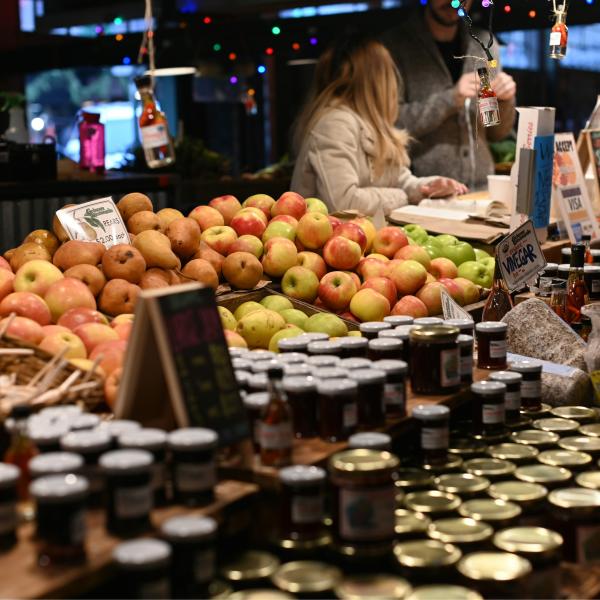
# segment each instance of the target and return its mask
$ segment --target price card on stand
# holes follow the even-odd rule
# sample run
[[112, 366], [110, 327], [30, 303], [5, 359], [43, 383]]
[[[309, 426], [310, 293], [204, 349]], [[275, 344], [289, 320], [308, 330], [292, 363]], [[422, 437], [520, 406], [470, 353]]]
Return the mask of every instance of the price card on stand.
[[116, 244], [130, 244], [130, 239], [124, 221], [112, 198], [108, 197], [60, 209], [55, 214], [71, 240], [91, 242], [97, 242], [103, 244], [107, 249]]
[[463, 309], [450, 295], [443, 287], [440, 291], [442, 307], [444, 319], [467, 319], [473, 321], [472, 315]]
[[523, 287], [543, 270], [547, 263], [538, 241], [532, 221], [528, 220], [516, 230], [507, 236], [499, 243], [496, 252], [502, 275], [510, 291], [514, 291]]

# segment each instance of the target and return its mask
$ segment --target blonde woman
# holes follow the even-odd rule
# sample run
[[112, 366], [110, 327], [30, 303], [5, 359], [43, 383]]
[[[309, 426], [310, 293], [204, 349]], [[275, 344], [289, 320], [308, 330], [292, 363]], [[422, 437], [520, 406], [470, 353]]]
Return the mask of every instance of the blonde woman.
[[467, 192], [466, 186], [452, 179], [440, 177], [417, 178], [410, 173], [407, 149], [408, 133], [393, 126], [398, 117], [398, 74], [392, 59], [386, 48], [374, 39], [348, 38], [325, 53], [317, 65], [313, 95], [297, 122], [294, 142], [298, 158], [295, 165], [291, 188], [305, 197], [319, 196], [326, 203], [331, 211], [354, 209], [366, 215], [373, 215], [381, 208], [384, 215], [403, 205], [417, 203], [425, 197], [442, 197]]

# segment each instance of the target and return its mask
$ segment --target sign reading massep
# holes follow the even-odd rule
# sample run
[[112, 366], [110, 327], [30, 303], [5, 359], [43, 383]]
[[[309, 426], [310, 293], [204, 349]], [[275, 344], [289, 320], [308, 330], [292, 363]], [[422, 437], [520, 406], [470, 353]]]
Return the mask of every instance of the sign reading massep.
[[501, 241], [497, 249], [497, 256], [501, 271], [508, 287], [511, 291], [521, 288], [528, 282], [534, 279], [537, 275], [546, 266], [546, 260], [540, 247], [532, 221], [528, 220], [516, 230]]

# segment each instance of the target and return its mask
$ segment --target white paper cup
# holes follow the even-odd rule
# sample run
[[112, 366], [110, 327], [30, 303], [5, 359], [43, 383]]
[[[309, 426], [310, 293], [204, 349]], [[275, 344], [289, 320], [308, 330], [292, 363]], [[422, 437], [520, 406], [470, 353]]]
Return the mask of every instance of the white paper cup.
[[512, 201], [512, 191], [511, 180], [509, 175], [487, 175], [488, 187], [488, 192], [491, 199], [497, 201], [503, 202], [508, 206], [510, 206]]

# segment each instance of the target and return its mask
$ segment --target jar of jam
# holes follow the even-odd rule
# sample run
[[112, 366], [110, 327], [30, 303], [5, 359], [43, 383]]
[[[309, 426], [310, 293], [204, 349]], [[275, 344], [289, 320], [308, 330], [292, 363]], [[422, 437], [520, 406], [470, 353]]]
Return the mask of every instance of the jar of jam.
[[460, 369], [461, 383], [466, 384], [470, 384], [473, 379], [473, 337], [465, 334], [459, 334], [457, 339], [459, 347], [460, 357]]
[[168, 436], [168, 445], [172, 454], [172, 477], [174, 498], [176, 502], [192, 506], [200, 506], [208, 504], [214, 500], [214, 487], [217, 479], [216, 475], [215, 452], [219, 438], [215, 431], [203, 428], [183, 428], [172, 432]]
[[99, 416], [95, 414], [87, 413], [83, 413], [73, 419], [70, 426], [71, 431], [89, 430], [94, 429], [100, 425], [101, 421]]
[[15, 544], [17, 539], [16, 535], [17, 523], [17, 487], [20, 475], [20, 469], [12, 464], [0, 463], [0, 550], [6, 550]]
[[237, 587], [268, 587], [271, 578], [280, 566], [280, 562], [278, 558], [272, 554], [267, 552], [253, 550], [249, 550], [242, 553], [226, 564], [221, 570], [223, 577], [229, 582], [233, 584]]
[[521, 388], [522, 374], [511, 371], [499, 371], [490, 374], [489, 379], [491, 381], [499, 382], [505, 385], [506, 389], [504, 398], [506, 423], [509, 425], [518, 423], [520, 419], [521, 401]]
[[142, 429], [129, 432], [122, 434], [119, 438], [119, 447], [126, 449], [135, 449], [144, 450], [152, 454], [153, 460], [152, 466], [151, 485], [154, 495], [154, 505], [158, 506], [164, 503], [166, 499], [166, 484], [167, 480], [166, 465], [166, 453], [167, 435], [165, 431], [157, 428], [142, 428]]
[[477, 355], [478, 359], [477, 364], [478, 368], [504, 370], [507, 366], [507, 333], [508, 327], [506, 323], [495, 321], [486, 321], [477, 324], [475, 327], [477, 342]]
[[308, 344], [312, 340], [304, 335], [294, 337], [290, 338], [286, 338], [279, 340], [278, 345], [278, 349], [280, 354], [294, 353], [306, 353]]
[[446, 544], [437, 540], [411, 540], [398, 543], [394, 548], [394, 553], [402, 575], [412, 582], [427, 582], [443, 579], [451, 578], [455, 571], [455, 567], [462, 554], [459, 548], [451, 544]]
[[161, 528], [161, 535], [169, 544], [172, 550], [171, 571], [170, 583], [174, 598], [191, 598], [208, 597], [208, 586], [215, 577], [216, 571], [216, 549], [217, 524], [214, 519], [198, 515], [184, 515], [171, 518], [164, 522]]
[[151, 485], [151, 474], [153, 458], [151, 453], [143, 450], [115, 450], [102, 455], [99, 463], [106, 477], [107, 493], [107, 528], [111, 533], [121, 536], [133, 536], [147, 531], [150, 527], [150, 515], [153, 505], [153, 497]]
[[524, 411], [531, 412], [535, 412], [542, 409], [542, 386], [541, 382], [542, 366], [540, 362], [532, 360], [525, 360], [511, 363], [510, 370], [522, 374], [521, 389], [521, 404]]
[[60, 439], [69, 432], [70, 427], [66, 420], [41, 424], [38, 420], [36, 425], [32, 427], [30, 423], [28, 428], [30, 439], [38, 449], [40, 453], [57, 452], [61, 449]]
[[428, 516], [406, 509], [396, 509], [395, 514], [396, 523], [395, 527], [396, 537], [398, 541], [413, 539], [426, 539], [428, 527], [432, 520]]
[[348, 442], [348, 448], [353, 449], [366, 449], [384, 451], [391, 451], [392, 440], [388, 434], [377, 432], [363, 432], [357, 433], [349, 437]]
[[131, 431], [140, 429], [141, 427], [140, 423], [132, 420], [124, 419], [115, 419], [108, 421], [103, 421], [99, 427], [99, 429], [108, 433], [112, 441], [112, 446], [116, 449], [118, 446], [118, 439], [121, 434]]
[[460, 331], [456, 328], [440, 325], [427, 327], [413, 328], [410, 333], [410, 373], [412, 389], [415, 394], [447, 394], [457, 392], [460, 388], [460, 354], [457, 339]]
[[374, 339], [378, 337], [379, 332], [388, 329], [392, 329], [393, 326], [388, 322], [379, 322], [374, 321], [370, 322], [365, 322], [360, 324], [359, 329], [363, 337], [369, 340]]
[[304, 364], [308, 356], [306, 353], [298, 352], [287, 352], [289, 353], [280, 354], [277, 359], [280, 363], [284, 365], [291, 364]]
[[515, 472], [515, 478], [522, 481], [541, 484], [548, 489], [554, 489], [560, 487], [565, 487], [572, 478], [572, 472], [563, 467], [552, 466], [543, 464], [532, 464], [519, 467]]
[[490, 481], [484, 477], [474, 475], [467, 473], [449, 473], [435, 477], [435, 485], [438, 490], [444, 492], [458, 495], [463, 500], [479, 496], [487, 490], [490, 485]]
[[517, 524], [522, 512], [521, 508], [518, 504], [501, 500], [488, 498], [479, 498], [475, 499], [467, 500], [459, 507], [458, 512], [461, 516], [488, 523], [496, 530], [500, 530]]
[[475, 435], [480, 435], [484, 437], [493, 437], [505, 434], [505, 417], [504, 398], [506, 387], [503, 383], [492, 381], [474, 382], [471, 386], [473, 414], [472, 418], [473, 424], [473, 431]]
[[291, 364], [287, 364], [283, 363], [284, 371], [284, 375], [289, 377], [304, 376], [311, 376], [313, 372], [313, 368], [308, 364], [296, 364], [298, 363]]
[[366, 358], [346, 358], [339, 361], [338, 366], [346, 370], [347, 372], [359, 369], [371, 368], [372, 361]]
[[412, 416], [417, 420], [420, 430], [420, 445], [424, 464], [445, 464], [448, 459], [449, 433], [449, 421], [450, 411], [448, 407], [441, 405], [417, 405], [412, 412]]
[[363, 430], [367, 430], [384, 426], [385, 422], [384, 387], [386, 379], [385, 372], [375, 369], [360, 369], [349, 373], [349, 377], [357, 383], [358, 387], [357, 405], [359, 427]]
[[428, 535], [432, 539], [457, 546], [463, 552], [472, 552], [483, 548], [491, 539], [493, 535], [493, 528], [485, 522], [463, 517], [446, 518], [439, 519], [432, 522], [428, 529]]
[[313, 370], [313, 374], [315, 379], [319, 380], [323, 380], [344, 379], [348, 377], [348, 370], [338, 367], [320, 367]]
[[[333, 530], [338, 545], [362, 550], [381, 550], [384, 554], [389, 552], [395, 536], [395, 516], [396, 500], [395, 472], [400, 462], [396, 456], [387, 452], [359, 449], [339, 452], [330, 458], [329, 465], [330, 480], [333, 492], [332, 510]], [[358, 513], [362, 515], [369, 514], [370, 518], [358, 518]]]
[[[309, 367], [313, 368], [335, 367], [339, 365], [341, 361], [339, 357], [335, 355], [320, 354], [316, 355], [310, 356], [305, 363], [310, 366]], [[359, 359], [353, 359], [356, 360], [361, 360]]]
[[510, 442], [489, 446], [487, 450], [488, 455], [494, 458], [510, 461], [517, 465], [520, 465], [534, 462], [539, 453], [538, 449], [528, 445]]
[[422, 318], [417, 318], [412, 321], [415, 326], [421, 326], [428, 327], [432, 326], [443, 325], [444, 320], [438, 317], [420, 317]]
[[32, 479], [50, 475], [56, 475], [74, 473], [81, 473], [84, 466], [83, 458], [79, 455], [68, 452], [51, 452], [38, 455], [32, 458], [29, 463], [29, 469]]
[[317, 387], [319, 398], [319, 424], [320, 428], [319, 435], [324, 441], [335, 442], [346, 440], [356, 429], [358, 413], [357, 397], [358, 393], [358, 386], [356, 382], [348, 379], [338, 379], [334, 380], [322, 380], [318, 382]]
[[119, 582], [123, 587], [123, 597], [128, 598], [146, 599], [171, 598], [171, 592], [169, 581], [169, 570], [171, 559], [171, 547], [164, 541], [152, 539], [138, 539], [119, 544], [113, 551], [113, 559], [120, 573]]
[[600, 265], [584, 265], [584, 278], [588, 291], [590, 301], [595, 301], [600, 299]]
[[383, 360], [386, 359], [399, 360], [403, 359], [403, 344], [402, 340], [388, 337], [380, 337], [369, 341], [367, 354], [369, 359], [373, 361]]
[[342, 356], [343, 346], [341, 342], [337, 340], [329, 340], [327, 341], [313, 341], [308, 344], [307, 349], [308, 354], [312, 356], [319, 355], [332, 355], [341, 358]]
[[36, 514], [37, 527], [35, 532], [38, 545], [38, 564], [43, 567], [82, 561], [85, 559], [85, 501], [89, 487], [86, 478], [73, 474], [66, 475], [55, 475], [38, 478], [30, 485], [30, 494], [35, 499], [37, 507]]
[[393, 327], [403, 326], [408, 325], [412, 325], [414, 321], [413, 317], [405, 315], [392, 315], [384, 317], [383, 321], [390, 324]]
[[491, 481], [496, 481], [506, 479], [512, 476], [516, 469], [516, 465], [510, 461], [492, 458], [478, 458], [465, 461], [464, 466], [466, 472], [476, 475], [485, 477]]
[[266, 392], [255, 392], [247, 395], [243, 400], [251, 427], [253, 446], [256, 453], [260, 451], [258, 431], [260, 426], [262, 415], [269, 401], [269, 394]]
[[279, 472], [282, 492], [281, 513], [281, 537], [285, 540], [307, 540], [319, 538], [324, 532], [326, 482], [326, 473], [324, 469], [314, 466], [297, 465], [283, 468]]
[[406, 415], [406, 378], [408, 371], [408, 366], [406, 362], [398, 360], [381, 360], [373, 363], [373, 367], [385, 373], [384, 398], [386, 416], [403, 417]]
[[285, 376], [283, 380], [283, 386], [287, 395], [288, 403], [292, 412], [292, 422], [294, 430], [294, 434], [297, 439], [313, 438], [317, 436], [317, 402], [318, 398], [317, 389], [317, 380], [312, 377], [289, 377]]
[[443, 321], [443, 324], [448, 326], [457, 327], [459, 328], [461, 335], [467, 335], [473, 337], [475, 324], [473, 320], [469, 319], [458, 318], [456, 319], [447, 319]]
[[395, 339], [400, 339], [403, 343], [402, 360], [409, 363], [410, 359], [410, 331], [414, 328], [413, 324], [408, 326], [399, 326], [394, 329], [395, 335]]
[[366, 358], [368, 342], [367, 338], [355, 336], [341, 338], [342, 350], [342, 358]]
[[336, 567], [325, 563], [309, 560], [290, 562], [282, 565], [272, 577], [272, 581], [277, 588], [304, 598], [318, 598], [333, 597], [333, 590], [342, 580], [343, 576], [342, 571]]

